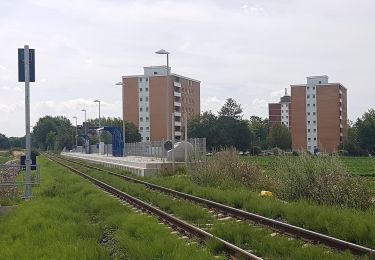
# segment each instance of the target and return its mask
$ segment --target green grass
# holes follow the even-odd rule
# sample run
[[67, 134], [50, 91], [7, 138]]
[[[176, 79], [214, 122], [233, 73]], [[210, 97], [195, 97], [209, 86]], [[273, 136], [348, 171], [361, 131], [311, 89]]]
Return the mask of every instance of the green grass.
[[11, 157], [9, 153], [9, 151], [0, 151], [0, 164], [4, 164], [5, 163], [11, 159]]
[[352, 255], [334, 253], [321, 246], [314, 246], [310, 245], [304, 248], [304, 243], [298, 240], [292, 240], [287, 237], [279, 235], [277, 236], [270, 236], [274, 232], [269, 229], [252, 226], [248, 223], [238, 223], [234, 221], [220, 221], [208, 214], [207, 210], [190, 202], [178, 199], [172, 200], [170, 196], [163, 195], [157, 192], [151, 192], [142, 185], [125, 181], [109, 174], [80, 167], [80, 170], [85, 172], [90, 175], [118, 188], [119, 189], [146, 201], [195, 225], [202, 226], [206, 223], [212, 223], [208, 231], [229, 241], [244, 248], [251, 248], [255, 254], [272, 259], [352, 259]]
[[[340, 158], [343, 162], [347, 169], [350, 174], [353, 174], [365, 176], [375, 176], [375, 157], [351, 157], [341, 156]], [[273, 156], [243, 156], [244, 159], [253, 162], [258, 165], [262, 167], [266, 171], [270, 169], [272, 164], [277, 158]], [[290, 157], [297, 159], [299, 157]]]
[[113, 198], [100, 191], [89, 182], [44, 158], [39, 158], [42, 181], [40, 187], [34, 189], [34, 198], [30, 201], [21, 203], [16, 210], [0, 217], [0, 246], [1, 250], [0, 259], [125, 259], [210, 259], [214, 256], [206, 249], [194, 244], [188, 245], [184, 240], [179, 240], [177, 235], [170, 234], [170, 230], [164, 225], [159, 225], [157, 219], [148, 216], [136, 214]]
[[[355, 243], [375, 248], [375, 208], [364, 211], [333, 206], [325, 206], [303, 200], [295, 202], [286, 202], [273, 198], [266, 198], [260, 197], [258, 193], [250, 191], [245, 188], [230, 189], [221, 189], [213, 187], [205, 187], [193, 183], [189, 177], [185, 175], [174, 175], [170, 176], [157, 176], [144, 178], [133, 176], [134, 177], [176, 190], [194, 195], [255, 213], [268, 217], [288, 221], [288, 223], [323, 233]], [[111, 171], [117, 172], [123, 174], [129, 174], [118, 169], [110, 168]], [[368, 184], [375, 189], [375, 180]], [[94, 165], [98, 167], [108, 169], [106, 167]], [[264, 157], [254, 157], [258, 159]]]

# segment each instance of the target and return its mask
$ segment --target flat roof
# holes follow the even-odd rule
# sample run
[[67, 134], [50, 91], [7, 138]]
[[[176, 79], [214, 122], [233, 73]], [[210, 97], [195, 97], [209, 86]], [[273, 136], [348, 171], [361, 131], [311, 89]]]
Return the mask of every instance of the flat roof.
[[[339, 85], [344, 88], [346, 89], [346, 87], [340, 83], [336, 82], [338, 83], [329, 83], [315, 84], [317, 86], [332, 85]], [[296, 84], [294, 85], [289, 85], [292, 87], [303, 87], [310, 86], [312, 85], [304, 84]]]

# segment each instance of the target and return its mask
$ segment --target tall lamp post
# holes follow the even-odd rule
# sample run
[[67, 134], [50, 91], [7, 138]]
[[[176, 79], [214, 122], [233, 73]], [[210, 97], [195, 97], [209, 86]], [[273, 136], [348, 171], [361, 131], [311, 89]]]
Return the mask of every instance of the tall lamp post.
[[[100, 105], [101, 101], [99, 100], [97, 100], [93, 101], [99, 104], [99, 128], [101, 127], [101, 123], [100, 120], [101, 122], [100, 109]], [[100, 130], [98, 131], [99, 133], [99, 154], [101, 154], [100, 149], [101, 138], [100, 134]]]
[[75, 131], [76, 135], [75, 133], [75, 144], [77, 150], [78, 145], [78, 141], [77, 140], [78, 136], [77, 123], [77, 116], [72, 117], [75, 118], [76, 125], [75, 129], [76, 127]]
[[125, 148], [125, 91], [124, 87], [125, 89], [125, 84], [122, 83], [122, 82], [118, 82], [114, 85], [117, 85], [122, 86], [122, 104], [123, 120], [123, 141], [122, 139], [123, 143], [123, 157], [125, 157], [126, 156], [125, 151], [126, 151]]
[[81, 111], [83, 111], [85, 115], [85, 121], [84, 119], [85, 129], [85, 153], [89, 153], [87, 151], [87, 138], [86, 140], [87, 136], [87, 128], [86, 115], [86, 111], [87, 113], [86, 109], [82, 109]]
[[160, 50], [155, 52], [157, 54], [161, 54], [166, 55], [167, 59], [167, 78], [166, 82], [167, 86], [166, 93], [166, 128], [167, 138], [165, 139], [169, 140], [169, 103], [170, 88], [169, 83], [169, 55], [170, 53], [163, 49]]
[[87, 135], [87, 129], [86, 114], [87, 113], [86, 109], [82, 109], [81, 111], [83, 111], [85, 115], [84, 117], [85, 119], [84, 118], [85, 130], [85, 135]]

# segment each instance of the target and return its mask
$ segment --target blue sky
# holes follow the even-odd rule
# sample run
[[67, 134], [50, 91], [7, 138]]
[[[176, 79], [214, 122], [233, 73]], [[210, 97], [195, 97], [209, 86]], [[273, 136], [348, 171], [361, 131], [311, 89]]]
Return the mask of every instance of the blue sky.
[[10, 1], [0, 0], [0, 132], [10, 136], [21, 136], [24, 132], [24, 85], [17, 82], [17, 48], [27, 44], [36, 49], [36, 82], [31, 85], [31, 125], [40, 117], [46, 115], [63, 115], [69, 118], [77, 115], [81, 124], [83, 117], [82, 107], [88, 110], [88, 118], [97, 116], [97, 104], [92, 101], [98, 99], [102, 100], [102, 116], [121, 116], [121, 90], [115, 83], [121, 80], [122, 75], [141, 74], [143, 66], [165, 64], [164, 57], [153, 53], [157, 50], [163, 48], [171, 52], [170, 61], [173, 72], [201, 80], [201, 110], [217, 111], [230, 96], [243, 105], [245, 117], [252, 115], [267, 116], [267, 103], [276, 101], [285, 88], [292, 84], [305, 83], [306, 76], [327, 74], [331, 82], [340, 82], [348, 88], [349, 117], [353, 120], [375, 105], [375, 92], [372, 75], [375, 67], [375, 2], [367, 0], [356, 1], [348, 0], [313, 1], [301, 0], [207, 1], [159, 1], [51, 0], [19, 0]]

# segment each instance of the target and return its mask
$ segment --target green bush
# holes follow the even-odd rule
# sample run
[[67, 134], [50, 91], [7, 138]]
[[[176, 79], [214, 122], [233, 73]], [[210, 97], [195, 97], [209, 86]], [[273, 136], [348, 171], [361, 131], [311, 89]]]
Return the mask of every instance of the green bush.
[[257, 146], [253, 146], [251, 150], [251, 154], [254, 155], [259, 155], [262, 151], [261, 147]]
[[367, 209], [370, 205], [371, 192], [364, 182], [360, 178], [351, 176], [347, 172], [342, 162], [338, 157], [332, 156], [312, 156], [305, 153], [297, 158], [289, 158], [284, 156], [277, 159], [272, 166], [274, 174], [272, 176], [273, 182], [273, 190], [280, 198], [291, 201], [296, 201], [302, 199], [310, 200], [321, 204], [342, 206], [363, 209]]

